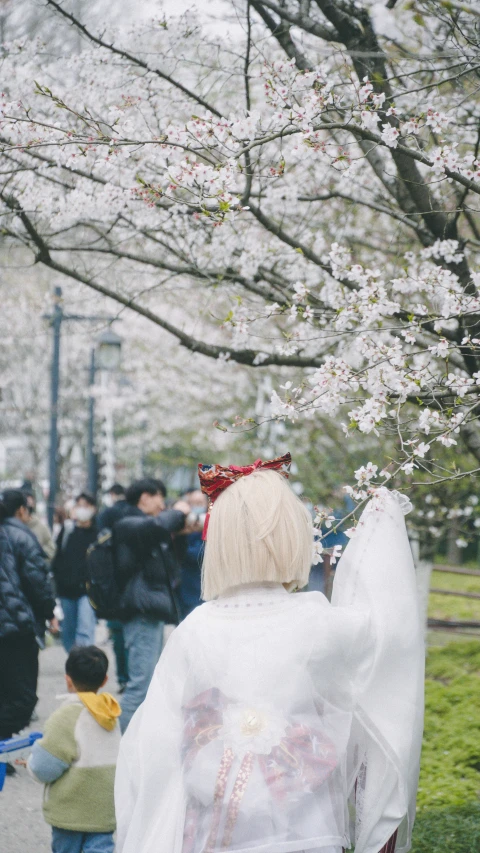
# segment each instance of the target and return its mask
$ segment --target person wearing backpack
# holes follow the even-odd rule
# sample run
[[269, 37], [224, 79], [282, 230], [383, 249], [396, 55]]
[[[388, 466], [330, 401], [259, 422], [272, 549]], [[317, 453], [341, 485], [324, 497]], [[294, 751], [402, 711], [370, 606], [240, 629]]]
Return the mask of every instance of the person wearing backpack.
[[113, 525], [113, 561], [116, 580], [119, 591], [118, 616], [122, 622], [128, 658], [128, 680], [122, 700], [121, 730], [125, 731], [134, 713], [144, 700], [163, 645], [164, 624], [177, 624], [180, 618], [176, 592], [180, 578], [172, 547], [172, 535], [183, 530], [190, 507], [184, 502], [178, 501], [173, 509], [165, 510], [166, 488], [160, 480], [145, 478], [131, 484], [125, 493], [131, 511]]
[[93, 646], [95, 638], [96, 616], [87, 595], [87, 584], [88, 576], [86, 555], [89, 547], [96, 539], [97, 531], [95, 520], [96, 503], [94, 498], [88, 494], [82, 493], [77, 497], [73, 511], [74, 524], [64, 524], [58, 536], [56, 553], [52, 563], [52, 569], [55, 580], [57, 594], [60, 599], [63, 612], [62, 631], [62, 641], [67, 654], [75, 646]]

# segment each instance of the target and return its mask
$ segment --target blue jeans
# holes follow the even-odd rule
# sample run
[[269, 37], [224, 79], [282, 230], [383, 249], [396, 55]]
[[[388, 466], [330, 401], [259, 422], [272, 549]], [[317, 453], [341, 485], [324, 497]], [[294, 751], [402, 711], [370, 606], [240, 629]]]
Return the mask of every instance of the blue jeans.
[[52, 827], [52, 853], [114, 853], [114, 848], [113, 833], [99, 833], [75, 831]]
[[116, 663], [116, 673], [119, 686], [125, 686], [128, 681], [128, 662], [123, 630], [123, 623], [118, 620], [108, 620], [107, 623], [113, 645]]
[[64, 615], [61, 626], [62, 634], [62, 641], [66, 652], [69, 653], [73, 646], [85, 646], [94, 644], [95, 638], [96, 616], [87, 596], [85, 595], [78, 599], [60, 598], [61, 604]]
[[145, 617], [137, 617], [123, 624], [123, 630], [128, 659], [128, 682], [122, 698], [122, 713], [120, 719], [120, 726], [123, 733], [125, 731], [134, 713], [145, 699], [154, 671], [162, 650], [163, 640], [164, 622]]

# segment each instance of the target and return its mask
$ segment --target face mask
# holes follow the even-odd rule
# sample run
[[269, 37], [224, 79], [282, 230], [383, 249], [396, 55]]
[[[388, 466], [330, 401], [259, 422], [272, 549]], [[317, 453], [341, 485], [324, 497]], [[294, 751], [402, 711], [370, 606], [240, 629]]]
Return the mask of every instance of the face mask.
[[191, 513], [199, 517], [200, 516], [205, 514], [207, 510], [203, 507], [199, 506], [195, 506], [191, 508]]
[[94, 514], [94, 509], [86, 507], [80, 506], [75, 508], [75, 516], [76, 520], [82, 523], [91, 520]]

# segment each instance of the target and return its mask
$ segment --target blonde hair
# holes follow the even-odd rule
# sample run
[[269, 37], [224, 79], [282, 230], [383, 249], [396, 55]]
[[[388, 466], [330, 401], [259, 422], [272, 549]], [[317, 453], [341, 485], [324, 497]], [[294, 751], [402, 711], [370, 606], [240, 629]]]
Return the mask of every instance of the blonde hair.
[[312, 521], [308, 511], [279, 473], [271, 470], [264, 470], [242, 477], [226, 489], [215, 502], [211, 513], [202, 571], [202, 599], [207, 600], [215, 598], [229, 588], [238, 585], [257, 582], [280, 582], [293, 584], [301, 588], [307, 584], [312, 560]]

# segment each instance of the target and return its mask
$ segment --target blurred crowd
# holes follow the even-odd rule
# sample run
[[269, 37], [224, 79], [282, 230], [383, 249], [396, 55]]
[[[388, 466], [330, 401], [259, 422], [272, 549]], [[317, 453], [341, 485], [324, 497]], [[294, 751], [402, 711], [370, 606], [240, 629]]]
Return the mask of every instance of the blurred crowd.
[[121, 727], [124, 731], [131, 717], [144, 698], [163, 645], [165, 624], [176, 624], [200, 603], [202, 532], [207, 509], [205, 496], [194, 488], [169, 505], [163, 481], [153, 478], [145, 478], [134, 482], [127, 488], [116, 482], [108, 491], [100, 508], [93, 496], [85, 492], [56, 510], [52, 532], [37, 514], [34, 490], [28, 481], [19, 489], [5, 489], [0, 494], [0, 680], [2, 687], [0, 698], [0, 740], [9, 738], [23, 729], [35, 716], [39, 650], [44, 647], [46, 630], [60, 638], [67, 654], [73, 647], [90, 646], [95, 642], [97, 615], [89, 597], [89, 568], [87, 551], [107, 532], [111, 532], [119, 594], [114, 615], [107, 623], [115, 655], [119, 691], [122, 695]]
[[[0, 678], [3, 688], [0, 698], [0, 740], [19, 732], [35, 715], [39, 649], [44, 648], [46, 631], [60, 638], [67, 654], [75, 647], [94, 645], [98, 613], [92, 605], [90, 553], [93, 546], [109, 541], [118, 592], [110, 609], [107, 623], [116, 663], [116, 673], [122, 709], [120, 724], [124, 732], [136, 708], [143, 702], [164, 643], [164, 625], [177, 624], [201, 603], [202, 533], [207, 511], [207, 499], [198, 488], [189, 489], [178, 499], [168, 502], [166, 486], [161, 480], [150, 477], [134, 481], [127, 487], [115, 482], [107, 491], [100, 507], [93, 495], [83, 492], [56, 509], [52, 532], [38, 515], [34, 490], [27, 480], [20, 489], [4, 489], [0, 496]], [[331, 582], [328, 556], [322, 562], [312, 567], [309, 588], [328, 593]], [[344, 543], [345, 536], [340, 527], [329, 531], [323, 544], [328, 548]], [[342, 496], [337, 502], [336, 518], [340, 519], [350, 511]], [[308, 509], [315, 515], [313, 504]]]

